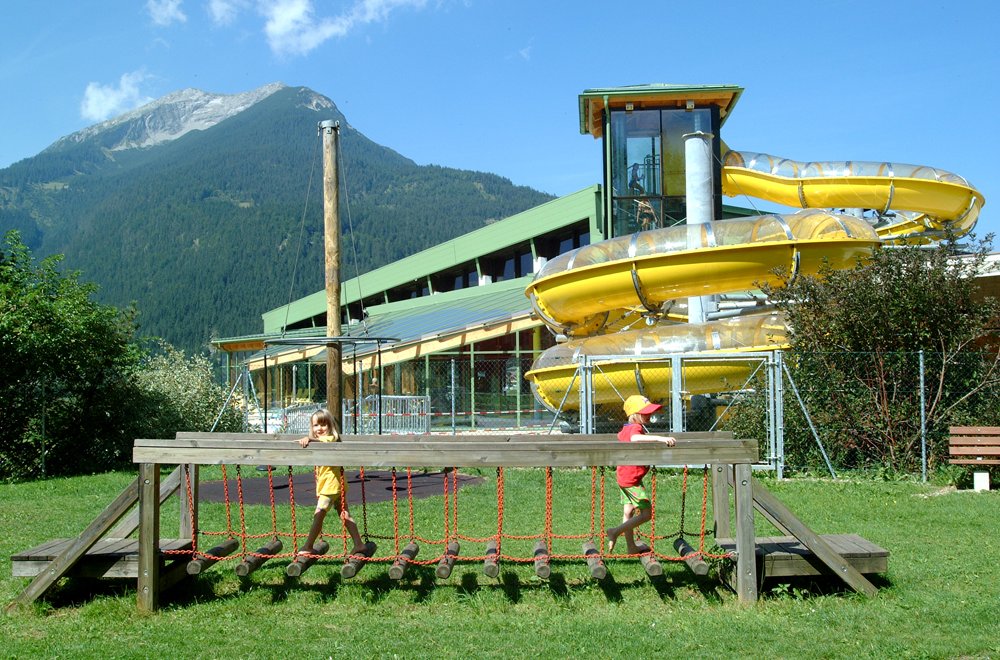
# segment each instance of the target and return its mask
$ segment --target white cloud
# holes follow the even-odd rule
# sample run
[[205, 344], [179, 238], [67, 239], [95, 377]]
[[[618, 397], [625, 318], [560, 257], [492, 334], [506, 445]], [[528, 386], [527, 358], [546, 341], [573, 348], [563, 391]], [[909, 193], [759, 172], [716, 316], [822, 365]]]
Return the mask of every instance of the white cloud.
[[242, 0], [209, 0], [208, 5], [208, 12], [214, 24], [221, 25], [227, 25], [232, 23], [240, 11], [245, 8], [246, 2]]
[[122, 75], [117, 87], [92, 82], [87, 85], [80, 110], [82, 118], [93, 121], [102, 121], [149, 102], [152, 98], [144, 96], [140, 93], [139, 86], [147, 77], [145, 73], [137, 71]]
[[180, 7], [182, 0], [147, 0], [146, 6], [151, 18], [155, 24], [162, 26], [168, 26], [176, 22], [185, 22], [188, 18], [183, 12]]
[[265, 32], [272, 51], [281, 55], [304, 55], [331, 38], [347, 35], [356, 26], [386, 20], [392, 11], [402, 7], [423, 8], [427, 0], [359, 0], [346, 12], [339, 17], [315, 19], [312, 0], [258, 0], [258, 10], [265, 18]]

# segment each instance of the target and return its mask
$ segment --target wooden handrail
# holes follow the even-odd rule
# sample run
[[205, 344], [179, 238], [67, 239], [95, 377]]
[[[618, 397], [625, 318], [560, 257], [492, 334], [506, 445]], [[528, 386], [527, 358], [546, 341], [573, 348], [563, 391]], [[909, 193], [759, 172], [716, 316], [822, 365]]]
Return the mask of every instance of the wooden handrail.
[[677, 433], [674, 448], [659, 442], [620, 443], [611, 435], [590, 437], [585, 440], [548, 440], [549, 436], [519, 436], [517, 442], [510, 439], [516, 436], [489, 436], [475, 435], [453, 436], [386, 436], [346, 437], [338, 443], [314, 443], [303, 449], [290, 435], [272, 436], [267, 439], [252, 438], [247, 434], [185, 434], [174, 439], [139, 439], [134, 442], [133, 459], [136, 463], [175, 464], [179, 463], [304, 466], [321, 465], [387, 467], [397, 466], [500, 467], [576, 467], [630, 465], [674, 465], [714, 463], [747, 464], [758, 461], [758, 444], [756, 440], [690, 438]]

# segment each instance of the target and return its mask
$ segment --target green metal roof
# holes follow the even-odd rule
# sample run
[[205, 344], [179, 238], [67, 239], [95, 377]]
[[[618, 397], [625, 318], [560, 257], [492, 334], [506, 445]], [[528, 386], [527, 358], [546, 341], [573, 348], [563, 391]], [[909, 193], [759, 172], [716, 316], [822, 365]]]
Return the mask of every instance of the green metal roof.
[[[524, 293], [532, 275], [507, 281], [370, 307], [365, 322], [355, 322], [343, 329], [343, 336], [356, 338], [371, 337], [390, 337], [399, 340], [382, 346], [388, 348], [410, 345], [510, 320], [527, 318], [531, 313], [531, 305]], [[314, 328], [287, 332], [281, 335], [271, 334], [261, 339], [319, 337], [325, 329]], [[299, 349], [281, 345], [272, 345], [250, 357], [250, 362], [259, 360], [265, 355], [270, 358]], [[375, 351], [375, 346], [359, 345], [356, 355], [363, 356]], [[325, 352], [313, 357], [318, 361]]]
[[[528, 241], [537, 236], [587, 218], [600, 219], [600, 186], [593, 185], [575, 193], [559, 198], [435, 246], [342, 283], [341, 288], [341, 305], [348, 305], [366, 297], [410, 283], [470, 261]], [[284, 306], [265, 312], [262, 316], [264, 334], [279, 333], [284, 326], [326, 313], [326, 293], [322, 290]], [[591, 227], [592, 232], [599, 228]]]

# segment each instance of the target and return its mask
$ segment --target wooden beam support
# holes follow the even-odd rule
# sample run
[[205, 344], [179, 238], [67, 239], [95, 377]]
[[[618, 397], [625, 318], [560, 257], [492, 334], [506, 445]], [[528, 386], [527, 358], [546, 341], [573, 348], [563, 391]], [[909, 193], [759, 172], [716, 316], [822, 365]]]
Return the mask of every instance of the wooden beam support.
[[160, 469], [157, 463], [144, 463], [140, 465], [139, 484], [139, 497], [140, 517], [138, 545], [138, 568], [137, 601], [138, 609], [143, 612], [153, 612], [158, 608], [160, 583], [159, 576], [160, 555], [159, 544], [159, 515]]
[[[128, 538], [139, 528], [140, 510], [136, 507], [120, 520], [114, 528], [104, 535], [110, 538]], [[161, 504], [177, 491], [181, 482], [182, 466], [178, 466], [170, 475], [161, 480], [159, 502]], [[188, 538], [184, 535], [179, 538]]]
[[743, 603], [755, 603], [758, 597], [754, 515], [751, 465], [735, 465], [735, 472], [736, 547], [737, 557], [737, 592], [739, 600]]
[[712, 485], [713, 521], [713, 534], [716, 538], [723, 537], [732, 538], [730, 514], [730, 485], [732, 481], [731, 466], [724, 464], [715, 464], [711, 466]]

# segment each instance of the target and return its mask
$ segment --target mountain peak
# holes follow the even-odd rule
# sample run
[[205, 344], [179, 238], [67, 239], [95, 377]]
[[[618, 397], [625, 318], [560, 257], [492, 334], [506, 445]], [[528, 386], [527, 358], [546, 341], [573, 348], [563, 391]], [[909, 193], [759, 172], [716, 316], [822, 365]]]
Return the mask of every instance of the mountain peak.
[[286, 87], [283, 83], [275, 82], [250, 91], [231, 95], [213, 94], [194, 88], [188, 88], [176, 91], [124, 114], [81, 130], [60, 139], [44, 151], [53, 151], [93, 139], [98, 140], [103, 148], [113, 151], [153, 146], [176, 139], [193, 130], [205, 130], [243, 111], [265, 98]]

